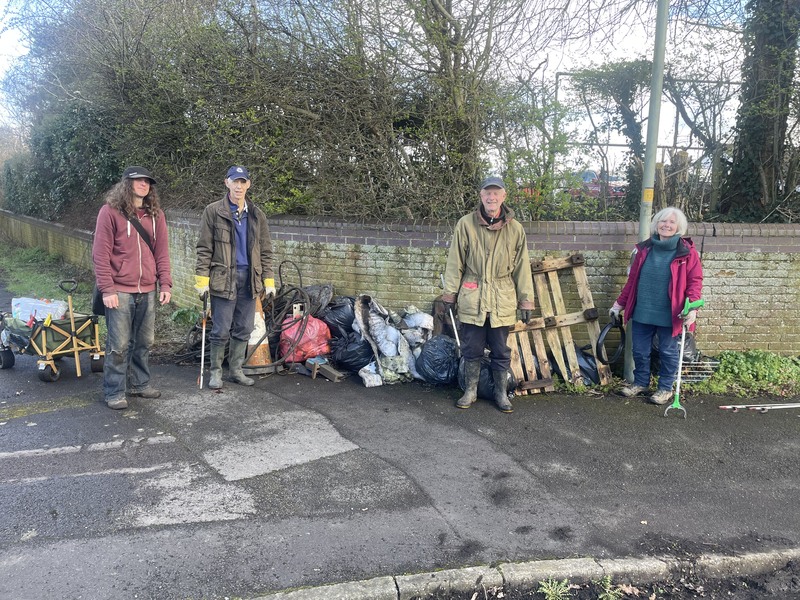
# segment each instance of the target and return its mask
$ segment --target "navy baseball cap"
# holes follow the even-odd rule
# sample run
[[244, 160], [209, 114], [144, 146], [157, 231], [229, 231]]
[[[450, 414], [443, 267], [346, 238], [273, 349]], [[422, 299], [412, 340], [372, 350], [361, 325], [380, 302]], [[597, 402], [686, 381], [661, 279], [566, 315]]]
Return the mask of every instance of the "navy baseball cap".
[[130, 166], [125, 169], [123, 173], [123, 179], [134, 179], [145, 178], [149, 179], [151, 184], [156, 184], [156, 181], [149, 170], [143, 167], [139, 166]]
[[225, 178], [233, 180], [238, 179], [250, 180], [249, 172], [245, 167], [239, 166], [231, 166], [228, 170]]
[[505, 190], [505, 185], [503, 181], [500, 177], [494, 176], [493, 177], [489, 177], [484, 180], [481, 184], [480, 189], [482, 190], [488, 187], [498, 187]]

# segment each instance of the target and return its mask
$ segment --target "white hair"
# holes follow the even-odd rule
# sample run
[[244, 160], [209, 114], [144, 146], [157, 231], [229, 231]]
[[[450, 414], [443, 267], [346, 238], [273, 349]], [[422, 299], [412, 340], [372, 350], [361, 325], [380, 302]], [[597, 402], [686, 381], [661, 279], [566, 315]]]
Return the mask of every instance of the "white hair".
[[658, 222], [666, 218], [671, 215], [675, 215], [677, 223], [677, 231], [678, 235], [682, 236], [686, 235], [688, 228], [688, 220], [684, 213], [679, 209], [675, 207], [666, 207], [653, 216], [651, 223], [650, 230], [651, 236], [656, 235]]

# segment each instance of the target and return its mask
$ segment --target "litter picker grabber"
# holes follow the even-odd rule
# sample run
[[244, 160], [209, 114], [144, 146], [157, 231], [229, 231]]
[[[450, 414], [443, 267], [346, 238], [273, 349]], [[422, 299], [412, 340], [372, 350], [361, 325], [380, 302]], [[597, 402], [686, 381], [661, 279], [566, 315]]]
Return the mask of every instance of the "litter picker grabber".
[[[450, 306], [449, 310], [449, 314], [451, 321], [459, 354], [461, 353], [460, 342], [458, 331], [452, 308]], [[444, 292], [444, 278], [442, 273], [440, 273], [441, 287]]]
[[[675, 409], [683, 412], [684, 419], [687, 419], [687, 412], [680, 402], [680, 392], [682, 368], [686, 332], [688, 328], [684, 321], [681, 330], [681, 336], [679, 356], [679, 361], [675, 393], [673, 403], [664, 411], [664, 416], [667, 417], [670, 410]], [[701, 298], [691, 303], [687, 297], [683, 309], [680, 315], [684, 319], [690, 311], [704, 306], [704, 300]]]
[[717, 407], [724, 410], [730, 410], [735, 413], [740, 411], [741, 409], [745, 409], [764, 413], [773, 410], [795, 408], [800, 408], [800, 403], [781, 403], [773, 404], [766, 403], [762, 404], [752, 404], [724, 405]]
[[201, 357], [200, 372], [198, 380], [199, 389], [203, 389], [204, 357], [205, 359], [205, 339], [207, 319], [208, 296], [208, 292], [204, 292], [202, 299], [203, 299], [202, 327], [201, 342]]

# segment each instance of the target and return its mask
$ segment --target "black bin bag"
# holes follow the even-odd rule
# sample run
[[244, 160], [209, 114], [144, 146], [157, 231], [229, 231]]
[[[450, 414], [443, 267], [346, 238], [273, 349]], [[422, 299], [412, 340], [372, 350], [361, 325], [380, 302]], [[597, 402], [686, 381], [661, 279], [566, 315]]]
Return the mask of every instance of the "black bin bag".
[[347, 371], [356, 372], [374, 360], [374, 354], [371, 345], [366, 340], [362, 340], [360, 334], [352, 331], [349, 334], [338, 337], [334, 337], [330, 340], [331, 352], [331, 358], [335, 365], [339, 368]]
[[439, 335], [432, 338], [423, 344], [419, 355], [416, 361], [416, 367], [419, 374], [426, 382], [437, 385], [447, 385], [456, 380], [458, 373], [459, 358], [457, 345], [453, 338], [443, 335]]
[[353, 323], [355, 318], [354, 311], [355, 298], [346, 296], [340, 296], [334, 298], [321, 313], [320, 317], [328, 326], [333, 337], [342, 337], [346, 336], [353, 331]]

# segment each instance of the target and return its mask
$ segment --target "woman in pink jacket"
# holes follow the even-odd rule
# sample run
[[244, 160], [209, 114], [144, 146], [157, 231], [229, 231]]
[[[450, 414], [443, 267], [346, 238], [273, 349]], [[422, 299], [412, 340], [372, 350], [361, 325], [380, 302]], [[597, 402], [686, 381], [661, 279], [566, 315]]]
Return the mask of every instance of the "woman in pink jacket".
[[672, 388], [677, 376], [679, 357], [680, 334], [685, 323], [691, 332], [695, 328], [696, 310], [691, 311], [682, 319], [681, 314], [687, 297], [691, 303], [701, 298], [703, 275], [699, 256], [691, 239], [683, 237], [689, 228], [684, 212], [674, 207], [667, 207], [653, 216], [650, 238], [637, 244], [627, 282], [609, 312], [612, 318], [618, 318], [620, 311], [624, 310], [624, 317], [631, 338], [634, 363], [634, 382], [622, 388], [622, 394], [631, 397], [649, 392], [650, 383], [650, 362], [653, 338], [658, 335], [660, 365], [657, 390], [649, 399], [653, 404], [664, 404], [672, 399]]
[[104, 400], [111, 409], [127, 409], [127, 396], [158, 398], [162, 394], [150, 384], [149, 351], [154, 342], [155, 312], [156, 301], [163, 305], [170, 301], [172, 284], [165, 215], [160, 208], [155, 178], [144, 167], [127, 167], [121, 180], [106, 194], [105, 203], [98, 213], [93, 246], [93, 261], [97, 285], [102, 294], [108, 331], [106, 345], [103, 388]]

